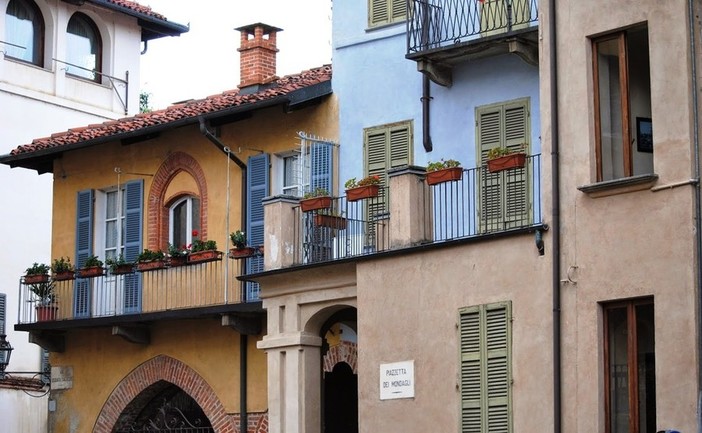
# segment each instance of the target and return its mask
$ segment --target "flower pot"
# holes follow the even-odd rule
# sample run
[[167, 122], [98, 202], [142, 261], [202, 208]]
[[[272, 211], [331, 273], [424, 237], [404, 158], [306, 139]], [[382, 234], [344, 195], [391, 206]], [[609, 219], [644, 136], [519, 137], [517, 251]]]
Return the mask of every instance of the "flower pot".
[[113, 275], [120, 275], [125, 274], [132, 273], [134, 268], [133, 264], [124, 264], [122, 265], [117, 265], [109, 272]]
[[255, 256], [256, 249], [252, 247], [242, 247], [240, 248], [233, 248], [229, 250], [229, 257], [235, 259], [243, 259]]
[[320, 197], [316, 197], [300, 200], [300, 206], [302, 211], [305, 212], [322, 209], [326, 209], [331, 207], [331, 196], [322, 196]]
[[516, 168], [522, 168], [525, 166], [526, 158], [526, 153], [514, 153], [493, 159], [487, 161], [488, 171], [494, 173], [509, 169]]
[[352, 188], [346, 190], [346, 197], [348, 202], [354, 202], [366, 198], [371, 198], [379, 196], [379, 185], [375, 184], [376, 185], [368, 185], [360, 186]]
[[72, 280], [76, 277], [74, 271], [62, 271], [53, 274], [52, 277], [54, 281], [59, 281]]
[[27, 284], [34, 284], [45, 283], [49, 281], [49, 275], [47, 274], [37, 274], [33, 275], [25, 275], [24, 278], [24, 283]]
[[58, 307], [54, 305], [41, 305], [35, 307], [36, 313], [37, 322], [49, 321], [56, 320]]
[[316, 214], [314, 220], [315, 225], [319, 227], [326, 227], [335, 229], [344, 230], [347, 228], [347, 219], [343, 217], [339, 216], [328, 215], [320, 214]]
[[188, 261], [188, 256], [186, 255], [182, 255], [184, 256], [178, 256], [170, 257], [169, 262], [169, 263], [171, 267], [175, 267], [187, 265]]
[[78, 277], [81, 278], [90, 278], [99, 276], [103, 275], [103, 268], [101, 267], [91, 267], [87, 268], [83, 268], [78, 270]]
[[426, 173], [426, 181], [428, 185], [434, 185], [446, 182], [453, 181], [462, 180], [463, 170], [461, 167], [452, 167], [448, 168], [429, 172]]
[[137, 271], [142, 272], [155, 270], [162, 269], [166, 267], [166, 262], [163, 260], [152, 260], [154, 261], [142, 262], [138, 262], [136, 265]]
[[214, 250], [204, 250], [206, 251], [191, 252], [188, 256], [187, 261], [191, 264], [196, 263], [200, 263], [218, 260], [221, 260], [222, 252]]

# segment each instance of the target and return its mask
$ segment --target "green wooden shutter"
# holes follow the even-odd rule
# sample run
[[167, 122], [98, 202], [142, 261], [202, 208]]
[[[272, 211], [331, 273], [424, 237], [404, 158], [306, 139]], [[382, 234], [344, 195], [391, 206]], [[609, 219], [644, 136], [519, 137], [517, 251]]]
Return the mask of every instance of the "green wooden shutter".
[[[124, 250], [124, 259], [129, 262], [135, 262], [142, 249], [143, 180], [142, 179], [126, 182], [124, 191], [125, 197], [125, 229], [124, 237], [125, 241]], [[141, 311], [141, 283], [142, 273], [128, 274], [124, 276], [124, 304], [125, 312], [134, 313]]]
[[391, 22], [389, 21], [390, 14], [388, 0], [369, 0], [369, 27], [373, 27]]
[[[264, 208], [262, 200], [269, 195], [269, 155], [264, 153], [255, 156], [249, 157], [248, 161], [247, 180], [247, 220], [245, 229], [247, 238], [250, 245], [263, 245], [264, 241]], [[256, 273], [264, 270], [264, 261], [262, 256], [258, 256], [247, 259], [247, 273]], [[246, 301], [255, 301], [259, 300], [260, 287], [258, 283], [250, 282], [246, 282]], [[314, 186], [324, 187], [323, 183], [318, 183]]]
[[486, 165], [488, 152], [493, 148], [504, 147], [513, 150], [526, 146], [525, 152], [529, 153], [529, 121], [528, 100], [524, 99], [518, 101], [476, 108], [477, 127], [476, 136], [478, 156], [481, 165], [479, 191], [479, 219], [481, 232], [498, 231], [529, 224], [531, 203], [530, 198], [530, 184], [527, 167], [492, 173], [488, 172]]
[[[506, 32], [510, 29], [512, 31], [528, 27], [531, 17], [530, 0], [484, 0], [477, 5], [480, 9], [480, 28], [482, 37], [488, 36]], [[508, 3], [511, 3], [511, 9], [508, 9]], [[511, 11], [511, 17], [507, 14]]]
[[[76, 243], [76, 268], [81, 268], [92, 253], [93, 239], [93, 214], [94, 190], [85, 190], [77, 192], [77, 202]], [[77, 278], [74, 282], [74, 315], [76, 318], [83, 317], [89, 317], [90, 313], [90, 279], [82, 278]]]
[[0, 293], [0, 334], [5, 334], [6, 324], [6, 294], [2, 293]]
[[512, 433], [511, 408], [511, 306], [509, 302], [463, 308], [459, 313], [461, 392], [461, 433], [476, 433], [487, 432]]
[[392, 0], [391, 7], [392, 5], [392, 21], [395, 22], [405, 20], [407, 15], [407, 0]]

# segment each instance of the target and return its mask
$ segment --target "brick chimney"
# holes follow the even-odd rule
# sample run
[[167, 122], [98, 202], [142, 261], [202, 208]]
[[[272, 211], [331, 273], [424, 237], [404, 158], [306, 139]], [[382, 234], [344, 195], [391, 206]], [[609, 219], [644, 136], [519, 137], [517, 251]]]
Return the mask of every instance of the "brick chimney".
[[279, 50], [276, 47], [276, 33], [283, 30], [261, 23], [257, 23], [235, 29], [241, 32], [241, 44], [238, 50], [240, 53], [240, 81], [239, 88], [249, 87], [248, 86], [265, 84], [276, 79], [276, 54]]

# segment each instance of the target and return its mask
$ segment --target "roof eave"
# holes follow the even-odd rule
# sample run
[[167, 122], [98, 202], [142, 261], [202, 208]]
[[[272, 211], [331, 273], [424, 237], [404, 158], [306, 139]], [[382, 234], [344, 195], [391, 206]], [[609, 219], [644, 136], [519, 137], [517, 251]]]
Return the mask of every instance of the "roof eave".
[[109, 2], [105, 0], [86, 0], [90, 3], [111, 10], [113, 10], [138, 19], [138, 24], [142, 29], [141, 40], [146, 41], [168, 36], [178, 36], [189, 31], [189, 26], [184, 25], [172, 22], [139, 12], [135, 10]]
[[100, 144], [122, 140], [131, 139], [141, 136], [158, 133], [167, 130], [198, 123], [201, 117], [208, 121], [278, 105], [285, 106], [286, 110], [293, 110], [307, 105], [316, 100], [320, 100], [332, 93], [331, 80], [327, 80], [277, 97], [236, 106], [213, 112], [185, 118], [157, 125], [149, 126], [135, 130], [96, 138], [75, 143], [63, 145], [16, 155], [0, 155], [0, 164], [4, 164], [14, 168], [19, 167], [34, 170], [41, 174], [53, 171], [53, 160], [59, 155], [65, 152], [94, 146]]

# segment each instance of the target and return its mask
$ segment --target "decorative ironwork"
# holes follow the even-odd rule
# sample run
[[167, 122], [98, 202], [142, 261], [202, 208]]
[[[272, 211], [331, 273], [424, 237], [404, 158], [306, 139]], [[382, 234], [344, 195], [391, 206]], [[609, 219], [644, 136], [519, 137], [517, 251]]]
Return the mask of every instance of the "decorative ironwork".
[[194, 419], [190, 420], [182, 410], [168, 402], [164, 402], [162, 406], [158, 408], [154, 417], [145, 421], [137, 421], [129, 427], [112, 432], [115, 433], [161, 432], [192, 433], [214, 433], [214, 430], [207, 419], [198, 417]]

